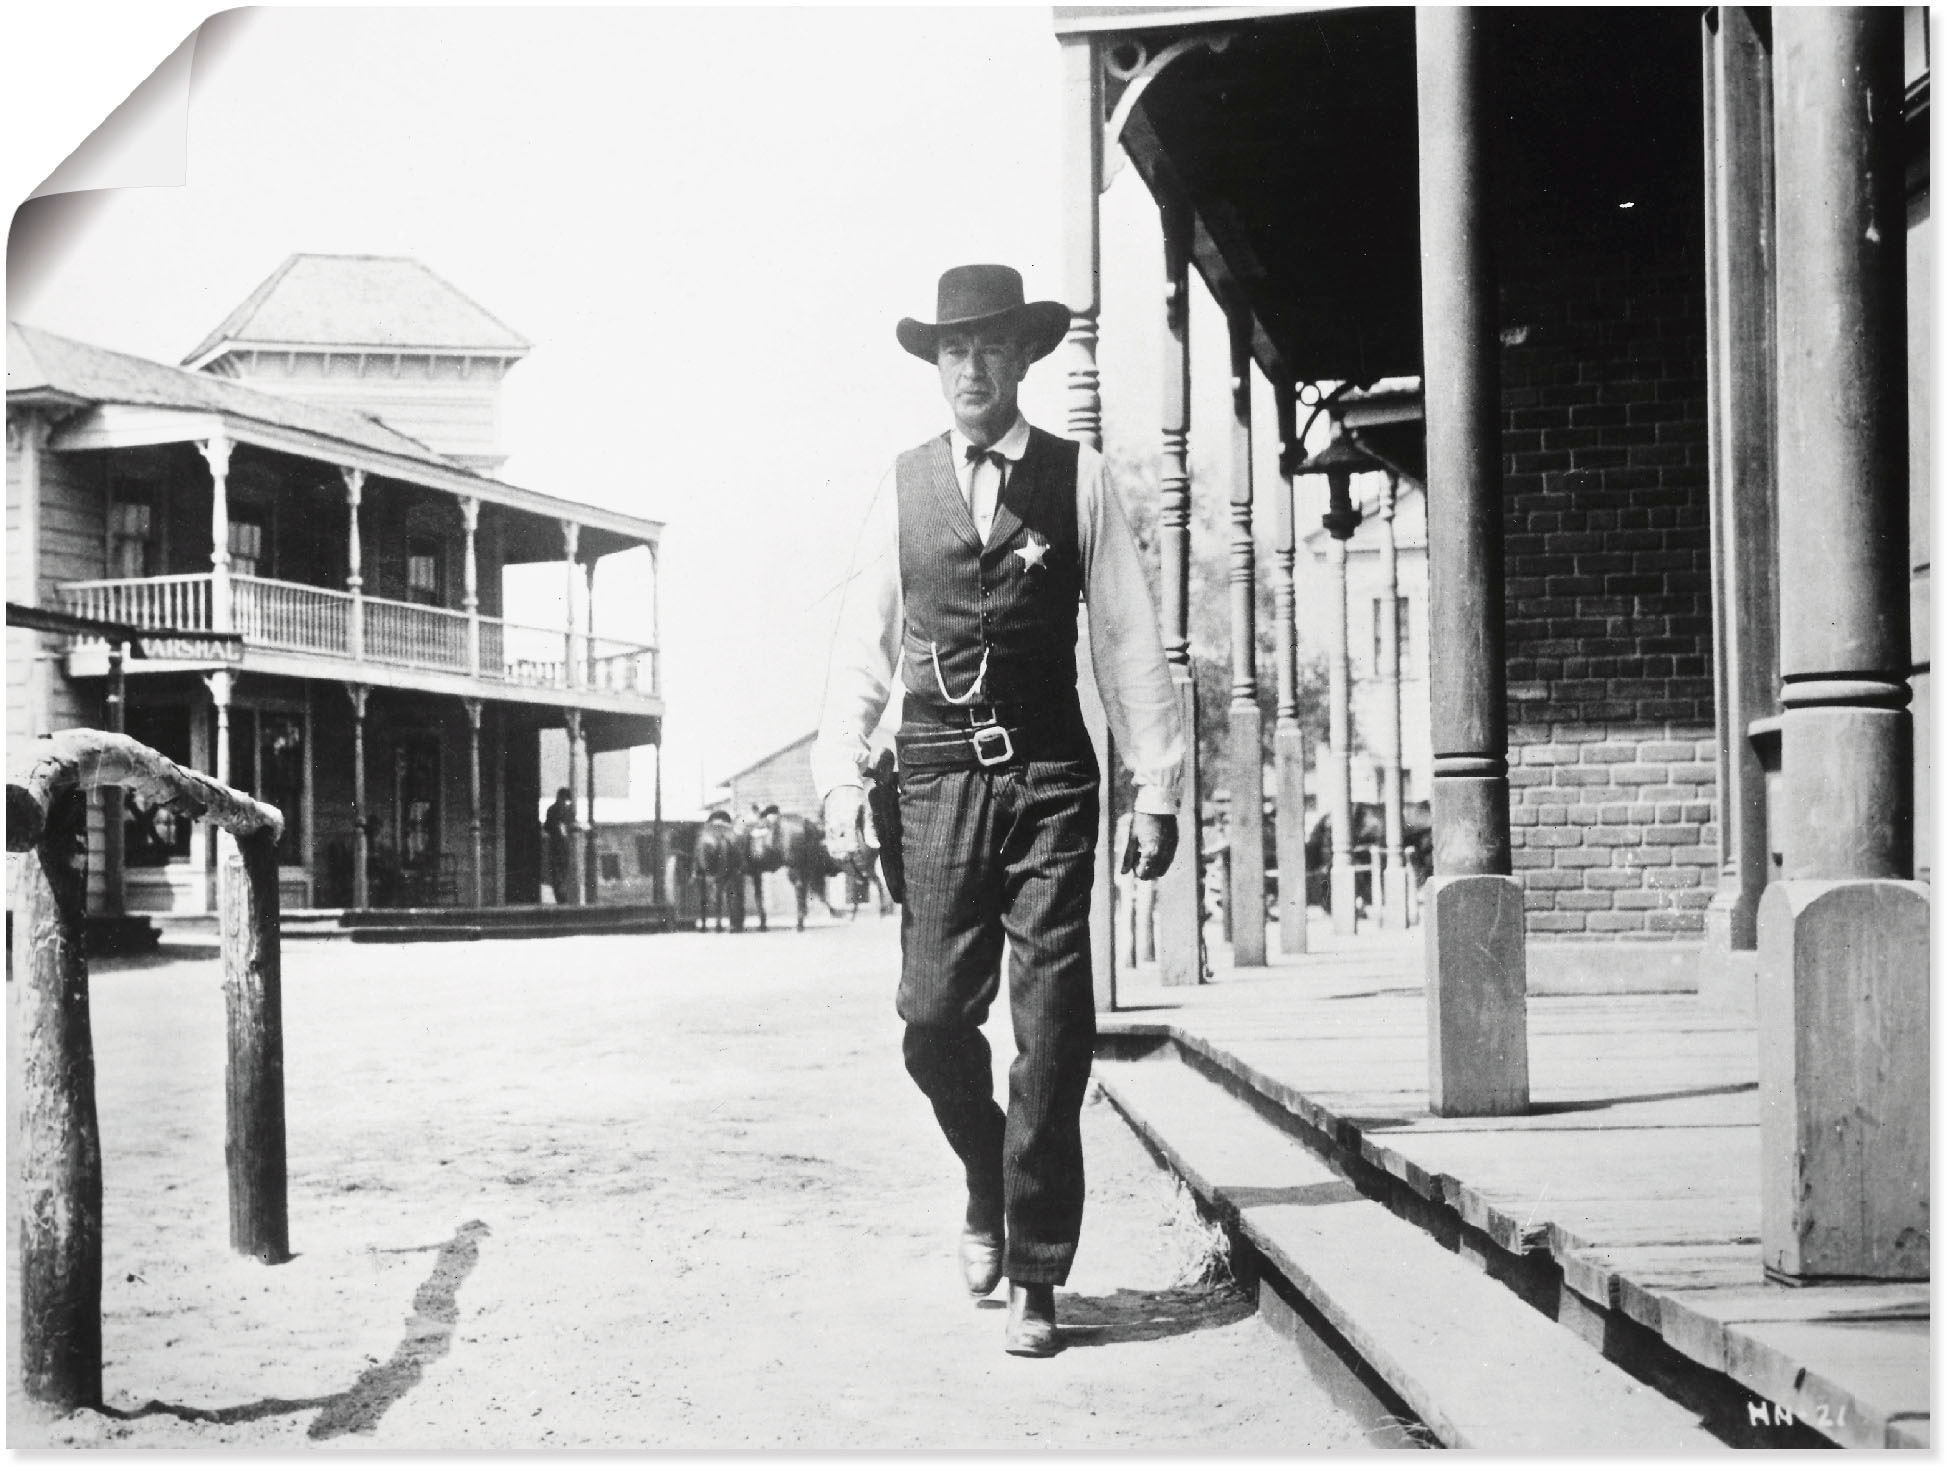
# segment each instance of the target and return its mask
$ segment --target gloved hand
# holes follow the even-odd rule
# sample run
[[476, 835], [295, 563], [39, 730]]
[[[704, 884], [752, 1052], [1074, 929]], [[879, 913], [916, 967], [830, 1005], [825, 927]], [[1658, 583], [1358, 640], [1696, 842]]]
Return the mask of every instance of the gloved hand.
[[1169, 867], [1179, 842], [1176, 817], [1138, 812], [1133, 814], [1128, 842], [1122, 858], [1121, 872], [1133, 872], [1138, 879], [1153, 879], [1162, 876]]
[[860, 845], [864, 794], [858, 786], [839, 786], [826, 797], [823, 808], [823, 821], [826, 849], [833, 860], [841, 864], [848, 862]]

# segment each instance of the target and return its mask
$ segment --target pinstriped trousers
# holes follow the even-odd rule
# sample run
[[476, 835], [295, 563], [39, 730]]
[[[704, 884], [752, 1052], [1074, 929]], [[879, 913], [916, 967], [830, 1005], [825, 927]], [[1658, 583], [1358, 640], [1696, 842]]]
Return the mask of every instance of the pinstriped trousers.
[[[1085, 1198], [1079, 1115], [1090, 1072], [1095, 1026], [1088, 924], [1099, 811], [1099, 771], [1086, 743], [1073, 758], [968, 770], [901, 771], [901, 808], [906, 885], [897, 1012], [907, 1024], [903, 1049], [907, 1069], [932, 1104], [938, 1124], [966, 1170], [970, 1225], [991, 1230], [1005, 1223], [1004, 1275], [1016, 1283], [1064, 1283], [1074, 1257]], [[1009, 1000], [1017, 1045], [1004, 1113], [994, 1097], [991, 1051], [981, 1030], [999, 990], [1003, 937], [1010, 957]]]

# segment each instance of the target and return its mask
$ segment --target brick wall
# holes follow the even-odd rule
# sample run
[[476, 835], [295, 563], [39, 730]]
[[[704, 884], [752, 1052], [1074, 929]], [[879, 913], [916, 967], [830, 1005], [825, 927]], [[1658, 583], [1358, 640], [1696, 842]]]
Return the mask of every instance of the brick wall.
[[1563, 248], [1511, 263], [1504, 276], [1503, 446], [1513, 863], [1524, 882], [1529, 931], [1547, 937], [1670, 937], [1699, 933], [1718, 870], [1709, 554], [1705, 333], [1701, 255], [1693, 243], [1640, 240], [1624, 246]]

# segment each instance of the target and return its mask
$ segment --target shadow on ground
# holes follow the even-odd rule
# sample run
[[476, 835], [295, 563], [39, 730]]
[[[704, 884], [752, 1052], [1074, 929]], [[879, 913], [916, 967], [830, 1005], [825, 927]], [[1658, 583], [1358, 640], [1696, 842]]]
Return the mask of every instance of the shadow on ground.
[[1064, 1295], [1058, 1299], [1061, 1343], [1065, 1349], [1157, 1340], [1230, 1325], [1252, 1316], [1256, 1304], [1231, 1285], [1181, 1287], [1143, 1291], [1123, 1288], [1108, 1296]]
[[461, 1226], [453, 1238], [437, 1246], [409, 1247], [386, 1255], [438, 1250], [433, 1269], [415, 1294], [403, 1339], [388, 1361], [365, 1370], [349, 1388], [337, 1394], [302, 1400], [267, 1399], [222, 1409], [205, 1409], [153, 1400], [136, 1410], [104, 1409], [106, 1416], [126, 1421], [163, 1413], [190, 1422], [236, 1424], [318, 1409], [306, 1436], [315, 1441], [371, 1432], [386, 1413], [420, 1382], [426, 1365], [447, 1354], [458, 1315], [457, 1290], [478, 1263], [480, 1240], [491, 1233], [486, 1223], [475, 1220]]

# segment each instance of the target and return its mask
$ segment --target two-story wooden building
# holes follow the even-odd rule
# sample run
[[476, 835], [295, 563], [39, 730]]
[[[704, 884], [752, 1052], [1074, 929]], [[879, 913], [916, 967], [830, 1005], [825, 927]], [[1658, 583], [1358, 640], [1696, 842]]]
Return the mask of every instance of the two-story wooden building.
[[[186, 636], [126, 660], [127, 732], [151, 746], [276, 804], [285, 814], [283, 901], [288, 908], [536, 902], [541, 879], [539, 731], [565, 729], [579, 800], [593, 752], [660, 743], [662, 714], [655, 611], [660, 523], [513, 486], [497, 478], [499, 385], [529, 344], [415, 260], [293, 256], [176, 368], [9, 323], [7, 347], [7, 572], [9, 600]], [[201, 825], [131, 809], [118, 844], [93, 821], [92, 897], [107, 910], [197, 912], [212, 907], [212, 860]], [[8, 628], [7, 733], [13, 745], [64, 727], [106, 724], [106, 645]], [[569, 614], [555, 627], [509, 619], [504, 569], [558, 562]]]

